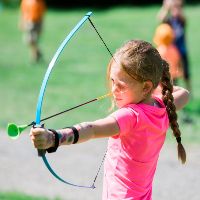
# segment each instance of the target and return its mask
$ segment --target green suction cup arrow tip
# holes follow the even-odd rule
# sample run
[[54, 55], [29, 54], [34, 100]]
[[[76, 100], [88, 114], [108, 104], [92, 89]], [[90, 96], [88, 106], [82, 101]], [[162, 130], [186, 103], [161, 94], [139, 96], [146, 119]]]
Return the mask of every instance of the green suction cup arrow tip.
[[11, 123], [12, 124], [8, 124], [7, 131], [9, 137], [13, 140], [19, 139], [18, 138], [23, 130], [25, 130], [28, 126], [29, 125], [16, 126], [15, 124]]

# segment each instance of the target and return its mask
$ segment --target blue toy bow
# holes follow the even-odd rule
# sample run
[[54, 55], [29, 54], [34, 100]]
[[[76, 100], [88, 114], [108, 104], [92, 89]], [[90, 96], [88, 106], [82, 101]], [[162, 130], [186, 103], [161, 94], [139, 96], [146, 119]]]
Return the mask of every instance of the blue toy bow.
[[[50, 75], [56, 61], [63, 49], [68, 42], [76, 32], [89, 17], [91, 16], [92, 12], [88, 12], [84, 17], [75, 27], [65, 39], [58, 49], [50, 63], [43, 80], [40, 91], [38, 99], [36, 117], [36, 127], [42, 126], [40, 124], [40, 122], [41, 110], [43, 98], [46, 86]], [[45, 150], [38, 150], [38, 155], [43, 158], [43, 160], [45, 164], [49, 170], [56, 178], [65, 183], [74, 186], [88, 188], [95, 188], [94, 184], [91, 186], [83, 186], [74, 184], [67, 182], [59, 177], [52, 169], [47, 160], [45, 154]]]

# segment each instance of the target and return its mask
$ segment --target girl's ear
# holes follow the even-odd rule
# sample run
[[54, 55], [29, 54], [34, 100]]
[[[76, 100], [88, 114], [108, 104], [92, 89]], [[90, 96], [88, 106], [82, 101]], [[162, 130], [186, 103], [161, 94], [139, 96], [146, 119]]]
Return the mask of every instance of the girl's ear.
[[151, 81], [148, 81], [144, 82], [142, 93], [144, 95], [149, 93], [152, 89], [153, 85]]

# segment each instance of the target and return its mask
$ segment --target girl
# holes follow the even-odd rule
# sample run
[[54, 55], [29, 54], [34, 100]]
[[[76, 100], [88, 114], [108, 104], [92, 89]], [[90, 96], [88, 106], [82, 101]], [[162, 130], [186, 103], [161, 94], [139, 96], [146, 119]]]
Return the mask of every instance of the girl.
[[[124, 199], [151, 200], [152, 192], [152, 183], [155, 172], [159, 154], [165, 140], [166, 133], [169, 123], [178, 142], [178, 155], [184, 164], [186, 160], [186, 154], [181, 142], [181, 135], [177, 121], [177, 117], [176, 110], [179, 110], [189, 102], [189, 92], [181, 88], [176, 88], [173, 93], [173, 87], [171, 82], [168, 63], [161, 58], [157, 50], [150, 43], [140, 40], [131, 40], [118, 49], [109, 63], [107, 71], [109, 90], [113, 93], [111, 110], [114, 105], [114, 99], [119, 109], [107, 117], [93, 122], [86, 122], [78, 124], [73, 127], [55, 131], [54, 129], [50, 131], [42, 128], [31, 129], [30, 136], [34, 146], [38, 149], [46, 149], [51, 152], [56, 150], [58, 145], [67, 145], [85, 142], [88, 140], [96, 138], [109, 137], [107, 154], [104, 166], [103, 200], [120, 200]], [[59, 141], [54, 139], [59, 136]], [[162, 88], [162, 93], [159, 89]]]

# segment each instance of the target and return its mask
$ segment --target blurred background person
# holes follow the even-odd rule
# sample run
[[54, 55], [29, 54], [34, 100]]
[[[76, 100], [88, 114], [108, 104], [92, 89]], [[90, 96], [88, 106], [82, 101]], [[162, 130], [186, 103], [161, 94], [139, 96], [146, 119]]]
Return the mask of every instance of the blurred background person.
[[184, 72], [184, 81], [185, 79], [187, 89], [191, 92], [190, 80], [189, 73], [189, 68], [187, 51], [185, 39], [185, 30], [186, 20], [185, 16], [183, 12], [183, 7], [184, 1], [182, 0], [164, 0], [163, 3], [163, 4], [157, 15], [157, 18], [160, 22], [169, 24], [175, 32], [175, 37], [174, 44], [176, 45], [180, 52], [183, 64]]
[[30, 46], [31, 54], [31, 62], [34, 63], [38, 62], [40, 60], [42, 55], [38, 47], [38, 40], [41, 33], [42, 27], [42, 23], [45, 11], [46, 11], [46, 4], [44, 0], [22, 0], [21, 3], [20, 7], [19, 24], [19, 29], [23, 31], [24, 32], [23, 37], [23, 41]]
[[[164, 59], [169, 63], [170, 67], [170, 73], [173, 81], [173, 85], [178, 85], [178, 79], [184, 77], [184, 70], [181, 53], [180, 52], [176, 45], [174, 44], [175, 34], [174, 30], [172, 29], [170, 25], [164, 23], [164, 24], [159, 25], [156, 30], [155, 33], [153, 40], [157, 47], [157, 49], [163, 59]], [[183, 113], [183, 116], [182, 121], [186, 123], [192, 123], [192, 121], [189, 116], [185, 108], [182, 109]]]
[[175, 34], [172, 28], [167, 24], [162, 24], [158, 26], [155, 32], [155, 37], [154, 35], [153, 41], [157, 47], [158, 50], [162, 58], [169, 62], [170, 68], [170, 73], [172, 77], [174, 86], [175, 85], [177, 85], [177, 79], [183, 77], [183, 65], [180, 53], [178, 49], [174, 44], [174, 40]]

